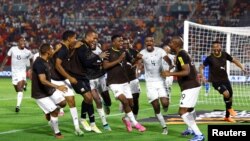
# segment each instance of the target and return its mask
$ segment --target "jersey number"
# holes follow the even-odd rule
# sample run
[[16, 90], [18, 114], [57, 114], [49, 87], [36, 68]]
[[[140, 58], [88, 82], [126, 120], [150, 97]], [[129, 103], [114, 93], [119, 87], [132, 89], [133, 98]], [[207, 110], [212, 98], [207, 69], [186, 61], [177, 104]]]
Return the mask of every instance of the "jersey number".
[[19, 55], [17, 55], [17, 60], [21, 60], [21, 56]]

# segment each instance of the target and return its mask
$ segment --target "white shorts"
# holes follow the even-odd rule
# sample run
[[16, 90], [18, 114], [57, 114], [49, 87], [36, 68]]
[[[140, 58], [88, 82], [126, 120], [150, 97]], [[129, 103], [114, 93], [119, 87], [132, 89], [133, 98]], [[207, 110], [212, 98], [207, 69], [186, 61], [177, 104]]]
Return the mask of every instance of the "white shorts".
[[139, 93], [140, 93], [140, 84], [138, 79], [133, 79], [135, 80], [130, 81], [130, 84], [129, 82], [132, 94]]
[[173, 76], [170, 76], [165, 78], [165, 83], [167, 87], [171, 87], [173, 83], [173, 78], [174, 80]]
[[195, 87], [197, 88], [193, 88], [185, 90], [181, 92], [180, 107], [192, 108], [195, 107], [201, 87]]
[[162, 97], [170, 98], [169, 97], [169, 96], [167, 92], [166, 87], [164, 83], [164, 81], [158, 81], [156, 82], [146, 82], [147, 96], [149, 104], [150, 103], [157, 99], [161, 98]]
[[56, 85], [65, 85], [67, 88], [68, 89], [67, 92], [63, 92], [63, 96], [65, 97], [70, 96], [74, 96], [74, 91], [68, 79], [67, 79], [63, 81], [59, 81], [51, 80], [51, 84], [52, 83]]
[[13, 85], [17, 85], [17, 83], [23, 80], [26, 81], [26, 72], [19, 72], [13, 73], [12, 71], [12, 83]]
[[36, 99], [36, 102], [38, 105], [44, 112], [46, 114], [53, 112], [57, 107], [56, 103], [57, 104], [58, 104], [66, 99], [64, 98], [63, 93], [64, 92], [57, 90], [56, 90], [51, 96], [42, 98], [40, 99]]
[[108, 88], [106, 84], [106, 78], [104, 74], [103, 76], [99, 77], [100, 78], [90, 80], [90, 84], [91, 90], [95, 89], [100, 93], [101, 93], [108, 90]]
[[132, 99], [132, 95], [129, 83], [124, 83], [122, 84], [113, 84], [109, 85], [109, 86], [115, 97], [116, 99], [119, 95], [124, 94], [127, 99]]

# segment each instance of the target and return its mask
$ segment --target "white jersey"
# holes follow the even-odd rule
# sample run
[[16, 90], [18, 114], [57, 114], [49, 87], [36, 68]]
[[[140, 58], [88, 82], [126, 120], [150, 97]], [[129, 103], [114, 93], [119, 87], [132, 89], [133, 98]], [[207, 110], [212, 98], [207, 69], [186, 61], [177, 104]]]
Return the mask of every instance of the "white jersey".
[[157, 47], [154, 47], [154, 50], [151, 52], [149, 52], [145, 49], [144, 49], [139, 53], [144, 56], [142, 56], [144, 66], [145, 74], [145, 80], [149, 82], [164, 81], [164, 78], [161, 77], [160, 74], [162, 70], [162, 63], [163, 57], [165, 57], [167, 55], [165, 51], [161, 48]]
[[102, 50], [98, 47], [97, 46], [95, 50], [92, 50], [93, 53], [97, 55], [101, 54], [102, 52]]
[[29, 60], [32, 59], [33, 55], [31, 51], [25, 48], [21, 50], [22, 49], [20, 49], [16, 46], [15, 46], [11, 48], [10, 49], [7, 54], [9, 56], [11, 56], [11, 67], [12, 73], [25, 72], [26, 72], [26, 65]]
[[[163, 59], [162, 62], [162, 69], [165, 70], [169, 70], [169, 66], [167, 62]], [[168, 56], [171, 61], [172, 65], [174, 65], [175, 64], [174, 59], [175, 59], [175, 55], [169, 54], [168, 55]], [[171, 71], [172, 73], [174, 69], [171, 69]]]
[[33, 63], [37, 58], [37, 57], [41, 56], [39, 54], [39, 52], [38, 52], [34, 54], [33, 59]]

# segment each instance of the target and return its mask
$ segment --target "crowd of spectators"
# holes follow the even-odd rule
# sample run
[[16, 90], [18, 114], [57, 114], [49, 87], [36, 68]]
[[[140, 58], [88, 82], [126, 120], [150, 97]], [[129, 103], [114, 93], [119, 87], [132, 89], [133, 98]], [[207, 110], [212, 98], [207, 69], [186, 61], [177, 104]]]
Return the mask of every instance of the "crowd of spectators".
[[[35, 53], [40, 44], [44, 42], [49, 42], [53, 44], [60, 41], [61, 34], [67, 29], [73, 30], [77, 32], [80, 38], [83, 36], [85, 31], [90, 28], [96, 29], [100, 35], [100, 42], [104, 45], [108, 45], [111, 36], [115, 33], [119, 33], [133, 40], [135, 46], [143, 47], [143, 37], [147, 34], [155, 34], [155, 32], [162, 32], [162, 42], [156, 44], [161, 45], [167, 43], [170, 37], [174, 35], [181, 35], [183, 31], [183, 21], [189, 17], [193, 21], [204, 24], [227, 26], [225, 20], [225, 16], [232, 21], [232, 26], [237, 26], [241, 17], [249, 14], [250, 5], [248, 0], [216, 0], [212, 1], [208, 0], [200, 0], [197, 2], [193, 0], [183, 2], [182, 0], [169, 1], [155, 0], [140, 0], [136, 1], [130, 0], [109, 0], [107, 1], [91, 0], [10, 0], [0, 0], [0, 62], [1, 62], [9, 47], [11, 47], [19, 36], [23, 36], [27, 39], [29, 48]], [[188, 5], [187, 15], [180, 14], [176, 16], [176, 11], [172, 12], [175, 2]], [[233, 6], [229, 10], [227, 1], [234, 2]], [[182, 13], [181, 8], [177, 4], [177, 8], [181, 14]], [[160, 27], [160, 31], [155, 30]], [[165, 8], [164, 12], [161, 10]]]

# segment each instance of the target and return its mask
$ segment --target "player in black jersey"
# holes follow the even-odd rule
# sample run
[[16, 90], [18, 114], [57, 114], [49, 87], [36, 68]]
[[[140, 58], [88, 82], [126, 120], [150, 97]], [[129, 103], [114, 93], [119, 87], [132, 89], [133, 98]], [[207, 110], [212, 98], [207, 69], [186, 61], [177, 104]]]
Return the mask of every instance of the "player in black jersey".
[[32, 82], [31, 95], [36, 101], [36, 102], [48, 117], [46, 118], [48, 119], [51, 126], [54, 131], [56, 139], [57, 138], [63, 138], [58, 126], [58, 118], [59, 108], [61, 107], [65, 107], [66, 103], [64, 96], [63, 98], [63, 93], [67, 91], [67, 87], [64, 85], [56, 85], [52, 83], [51, 82], [51, 77], [50, 68], [51, 68], [48, 62], [48, 61], [51, 57], [53, 54], [53, 50], [49, 44], [42, 44], [39, 49], [40, 55], [41, 56], [37, 58], [33, 65], [32, 70]]
[[229, 116], [236, 116], [237, 114], [232, 107], [233, 99], [233, 92], [231, 84], [229, 80], [228, 75], [226, 69], [226, 64], [227, 60], [233, 63], [238, 67], [244, 72], [246, 72], [246, 71], [241, 63], [235, 58], [234, 58], [226, 52], [222, 51], [221, 43], [218, 41], [214, 41], [212, 44], [212, 53], [203, 61], [203, 65], [202, 63], [199, 68], [201, 77], [204, 82], [206, 81], [204, 75], [203, 76], [204, 68], [205, 66], [209, 66], [209, 77], [208, 81], [212, 83], [213, 87], [221, 94], [223, 95], [224, 100], [226, 107], [226, 114], [224, 120], [230, 122], [234, 122], [236, 121]]
[[[141, 89], [140, 86], [139, 80], [136, 75], [137, 67], [134, 65], [130, 63], [127, 63], [127, 69], [128, 77], [130, 82], [130, 86], [133, 98], [133, 105], [132, 110], [134, 114], [134, 115], [136, 119], [139, 111], [139, 97]], [[133, 60], [134, 59], [135, 59], [138, 53], [139, 52], [134, 49], [133, 49], [129, 39], [127, 38], [123, 38], [123, 45], [125, 50], [129, 53]]]
[[189, 128], [183, 132], [182, 135], [188, 135], [192, 134], [195, 136], [189, 141], [204, 141], [205, 139], [204, 135], [202, 134], [195, 121], [196, 113], [195, 115], [195, 110], [194, 108], [196, 104], [201, 86], [197, 79], [197, 74], [195, 66], [190, 56], [183, 48], [183, 40], [179, 37], [177, 36], [172, 38], [169, 44], [170, 48], [176, 53], [176, 61], [175, 63], [176, 67], [176, 71], [172, 72], [168, 71], [165, 71], [161, 74], [164, 76], [177, 76], [179, 87], [180, 85], [181, 92], [181, 96], [179, 109], [179, 113], [183, 120], [186, 124]]
[[141, 132], [145, 131], [147, 129], [141, 125], [141, 124], [137, 122], [131, 109], [131, 108], [133, 104], [133, 100], [131, 90], [129, 84], [129, 79], [127, 75], [127, 72], [126, 67], [127, 63], [131, 61], [132, 58], [130, 56], [126, 51], [122, 49], [123, 41], [122, 36], [120, 35], [115, 35], [111, 37], [112, 43], [112, 47], [108, 50], [109, 56], [106, 60], [105, 58], [103, 62], [103, 66], [107, 71], [107, 83], [112, 91], [115, 97], [122, 103], [125, 114], [125, 118], [123, 118], [123, 121], [128, 131], [131, 132], [132, 130], [131, 121], [135, 126], [135, 128]]
[[[104, 58], [108, 57], [108, 53], [106, 51], [102, 52], [102, 50], [98, 47], [96, 47], [97, 43], [98, 35], [95, 30], [90, 30], [88, 31], [87, 31], [83, 40], [82, 41], [86, 48], [87, 48], [86, 52], [85, 56], [86, 54], [87, 59], [95, 58], [97, 59], [93, 60], [91, 67], [86, 67], [87, 78], [91, 81], [90, 82], [91, 92], [94, 100], [96, 104], [97, 111], [102, 122], [104, 130], [111, 131], [111, 129], [106, 119], [105, 111], [104, 110], [102, 104], [101, 96], [101, 92], [105, 91], [106, 85], [106, 81], [105, 76], [106, 70], [103, 69], [102, 64], [103, 58]], [[86, 120], [86, 113], [82, 113], [81, 115], [82, 121], [85, 120]]]

